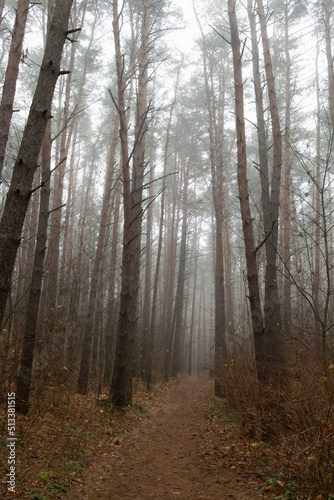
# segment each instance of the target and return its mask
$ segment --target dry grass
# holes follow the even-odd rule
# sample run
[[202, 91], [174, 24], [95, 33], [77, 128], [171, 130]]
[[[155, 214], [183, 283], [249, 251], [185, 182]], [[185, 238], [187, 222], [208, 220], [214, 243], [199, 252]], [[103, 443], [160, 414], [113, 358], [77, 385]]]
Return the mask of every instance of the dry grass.
[[[232, 359], [220, 371], [226, 394], [226, 404], [236, 412], [243, 433], [258, 443], [264, 442], [270, 444], [269, 453], [279, 455], [279, 461], [275, 463], [277, 478], [281, 474], [288, 480], [292, 480], [298, 484], [298, 495], [277, 496], [272, 498], [281, 498], [334, 499], [334, 365], [328, 360], [324, 365], [306, 344], [299, 343], [289, 347], [289, 352], [294, 354], [288, 357], [284, 373], [279, 373], [270, 387], [262, 387], [253, 375], [248, 356], [239, 348], [235, 349]], [[334, 359], [333, 356], [328, 355], [328, 359]]]
[[[110, 412], [104, 403], [107, 395], [101, 394], [98, 402], [94, 392], [90, 392], [86, 397], [75, 393], [71, 385], [65, 383], [61, 385], [58, 381], [55, 386], [44, 384], [38, 395], [32, 394], [33, 405], [28, 416], [17, 415], [16, 430], [16, 471], [17, 485], [15, 498], [37, 500], [45, 500], [66, 497], [66, 491], [71, 483], [82, 482], [81, 478], [90, 463], [98, 459], [103, 460], [106, 453], [110, 453], [110, 448], [115, 447], [121, 442], [123, 433], [144, 416], [149, 409], [156, 404], [157, 397], [167, 386], [162, 384], [155, 386], [151, 392], [145, 392], [139, 383], [134, 396], [134, 405], [124, 412]], [[0, 467], [1, 475], [0, 498], [14, 498], [7, 490], [8, 456], [7, 449], [7, 426], [6, 409], [3, 405], [0, 409]]]

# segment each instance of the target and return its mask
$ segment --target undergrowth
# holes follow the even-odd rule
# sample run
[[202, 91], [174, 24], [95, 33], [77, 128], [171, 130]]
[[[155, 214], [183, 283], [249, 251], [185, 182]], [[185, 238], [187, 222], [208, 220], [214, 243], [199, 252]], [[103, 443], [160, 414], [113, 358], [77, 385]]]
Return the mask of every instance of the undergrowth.
[[219, 376], [224, 387], [225, 395], [219, 406], [215, 403], [212, 409], [214, 415], [225, 423], [233, 415], [233, 422], [239, 426], [239, 430], [253, 445], [251, 452], [251, 460], [253, 469], [257, 467], [259, 472], [263, 474], [263, 490], [274, 499], [334, 500], [334, 366], [330, 360], [324, 363], [305, 345], [299, 340], [298, 345], [290, 343], [286, 364], [269, 386], [262, 386], [254, 375], [254, 367], [250, 365], [249, 358], [239, 347], [233, 353], [233, 363], [227, 363], [221, 368]]
[[[105, 402], [108, 396], [100, 394], [101, 405], [96, 397], [96, 393], [92, 391], [86, 396], [77, 395], [71, 387], [64, 385], [57, 389], [51, 386], [44, 388], [38, 396], [38, 400], [32, 398], [33, 404], [28, 416], [17, 415], [16, 426], [16, 476], [17, 480], [16, 497], [31, 500], [48, 500], [65, 496], [70, 485], [83, 483], [82, 477], [91, 462], [98, 458], [104, 457], [121, 444], [123, 434], [137, 421], [143, 419], [145, 415], [156, 403], [157, 397], [175, 382], [155, 384], [150, 391], [146, 391], [142, 383], [135, 384], [135, 388], [133, 406], [127, 408], [124, 412], [112, 411]], [[14, 497], [8, 492], [6, 474], [8, 470], [7, 457], [6, 408], [0, 408], [0, 468], [1, 474], [0, 497], [5, 499]]]

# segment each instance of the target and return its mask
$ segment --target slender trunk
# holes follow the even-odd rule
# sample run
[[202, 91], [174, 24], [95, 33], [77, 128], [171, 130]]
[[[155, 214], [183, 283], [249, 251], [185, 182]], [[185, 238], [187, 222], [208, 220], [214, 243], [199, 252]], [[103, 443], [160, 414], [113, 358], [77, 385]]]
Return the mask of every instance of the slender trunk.
[[176, 377], [182, 368], [181, 364], [182, 346], [183, 334], [182, 336], [183, 325], [184, 303], [185, 274], [186, 264], [187, 240], [187, 229], [188, 223], [187, 219], [188, 197], [189, 161], [184, 157], [184, 173], [182, 211], [182, 224], [178, 274], [177, 287], [174, 312], [174, 319], [173, 324], [175, 324], [174, 339], [171, 373], [172, 377]]
[[145, 272], [144, 293], [142, 317], [143, 318], [142, 331], [141, 371], [148, 386], [149, 387], [151, 383], [147, 379], [148, 374], [146, 365], [150, 355], [149, 351], [153, 346], [150, 341], [150, 327], [152, 303], [152, 236], [153, 214], [153, 207], [152, 202], [154, 195], [154, 189], [153, 185], [154, 177], [154, 167], [153, 134], [152, 132], [151, 137], [150, 168], [149, 185], [149, 205], [147, 209], [146, 237], [145, 254]]
[[164, 262], [165, 268], [165, 280], [166, 286], [164, 294], [166, 298], [164, 303], [163, 320], [165, 337], [164, 342], [165, 353], [164, 360], [164, 377], [165, 381], [169, 381], [170, 369], [170, 362], [172, 350], [174, 322], [173, 321], [173, 310], [174, 298], [175, 278], [176, 260], [177, 248], [177, 239], [180, 217], [180, 204], [181, 196], [177, 188], [177, 179], [175, 175], [174, 180], [173, 195], [172, 212], [172, 216], [167, 228], [168, 230], [165, 240], [168, 244], [168, 251], [165, 250]]
[[291, 258], [291, 211], [290, 207], [291, 203], [291, 173], [290, 144], [291, 122], [291, 61], [289, 49], [288, 1], [285, 6], [285, 48], [286, 70], [285, 95], [286, 102], [285, 105], [285, 132], [284, 155], [284, 186], [282, 199], [283, 227], [283, 259], [285, 271], [283, 294], [283, 305], [284, 313], [283, 322], [286, 334], [290, 328], [292, 311], [291, 304], [291, 287], [290, 272], [291, 266], [290, 262]]
[[197, 281], [198, 271], [197, 267], [198, 259], [197, 238], [197, 223], [195, 227], [193, 248], [195, 253], [194, 264], [193, 268], [194, 270], [193, 274], [194, 274], [193, 292], [192, 299], [192, 304], [191, 319], [189, 339], [188, 365], [188, 375], [190, 376], [192, 375], [193, 363], [192, 364], [193, 359], [193, 355], [194, 331], [195, 327], [196, 305], [196, 301]]
[[[132, 234], [131, 246], [132, 258], [132, 278], [131, 283], [134, 306], [137, 311], [139, 310], [140, 270], [141, 268], [141, 239], [143, 212], [143, 194], [144, 174], [146, 166], [145, 153], [146, 134], [148, 127], [148, 121], [147, 117], [150, 106], [147, 106], [148, 69], [149, 43], [149, 27], [150, 5], [149, 0], [143, 0], [143, 7], [141, 33], [141, 42], [138, 61], [138, 81], [136, 111], [135, 142], [133, 153], [133, 168], [131, 198], [132, 222], [131, 226]], [[138, 320], [134, 326], [135, 348], [138, 342]], [[134, 368], [137, 360], [133, 359]]]
[[40, 190], [40, 207], [37, 236], [33, 268], [32, 279], [29, 294], [23, 341], [21, 364], [19, 375], [17, 380], [16, 397], [16, 409], [19, 413], [26, 414], [29, 408], [29, 398], [31, 387], [31, 382], [35, 343], [43, 275], [44, 258], [45, 254], [47, 239], [47, 230], [49, 214], [50, 180], [51, 135], [51, 123], [49, 120], [42, 147], [42, 174], [41, 178], [42, 186]]
[[123, 407], [132, 403], [132, 372], [134, 333], [137, 319], [136, 302], [132, 294], [131, 282], [132, 270], [132, 250], [131, 246], [132, 234], [131, 226], [132, 222], [131, 194], [128, 143], [128, 135], [127, 116], [125, 104], [125, 92], [127, 83], [124, 79], [123, 57], [121, 52], [118, 1], [113, 0], [113, 26], [117, 76], [118, 101], [117, 106], [120, 117], [120, 135], [123, 182], [123, 200], [124, 220], [122, 266], [122, 278], [120, 311], [116, 343], [115, 362], [110, 390], [112, 403], [117, 407]]
[[315, 317], [315, 328], [316, 340], [315, 340], [318, 352], [321, 352], [321, 344], [320, 340], [321, 336], [319, 320], [317, 316], [321, 317], [319, 292], [320, 292], [321, 277], [320, 256], [321, 234], [321, 223], [320, 219], [321, 213], [321, 198], [320, 194], [321, 184], [321, 120], [320, 116], [321, 110], [320, 100], [319, 73], [319, 56], [320, 48], [318, 43], [316, 61], [316, 88], [317, 110], [317, 125], [316, 148], [316, 174], [314, 186], [315, 192], [315, 233], [315, 251], [314, 274], [314, 280], [313, 284], [314, 294], [314, 307], [317, 314]]
[[[0, 179], [2, 173], [7, 143], [13, 111], [13, 107], [20, 62], [22, 53], [22, 48], [26, 24], [29, 8], [30, 0], [18, 0], [10, 49], [9, 52], [7, 67], [5, 75], [0, 108]], [[0, 5], [0, 19], [2, 20], [3, 1]]]
[[228, 192], [230, 184], [231, 156], [231, 151], [228, 151], [227, 168], [223, 186], [223, 215], [225, 223], [224, 224], [224, 241], [225, 245], [224, 252], [226, 259], [225, 273], [226, 291], [226, 320], [228, 333], [229, 332], [232, 336], [235, 330], [234, 325], [235, 312], [234, 307], [234, 296], [233, 275], [232, 260], [231, 231], [229, 223], [229, 213]]
[[[251, 31], [253, 76], [256, 104], [257, 130], [260, 172], [261, 192], [261, 201], [263, 221], [265, 237], [270, 234], [271, 229], [270, 212], [270, 198], [269, 175], [266, 131], [264, 113], [262, 85], [259, 63], [259, 52], [257, 38], [256, 20], [253, 8], [253, 0], [248, 0], [248, 15]], [[266, 251], [271, 242], [267, 241], [266, 246]]]
[[50, 224], [50, 230], [49, 243], [47, 255], [49, 270], [48, 299], [50, 312], [50, 317], [54, 318], [56, 309], [59, 286], [58, 287], [59, 275], [60, 242], [61, 234], [61, 230], [62, 212], [61, 208], [63, 204], [63, 192], [66, 163], [66, 159], [68, 154], [70, 143], [74, 128], [74, 119], [68, 131], [68, 118], [71, 88], [72, 72], [74, 67], [75, 45], [73, 42], [71, 49], [69, 73], [66, 79], [64, 111], [62, 123], [63, 130], [60, 136], [60, 147], [57, 151], [58, 160], [62, 163], [57, 169], [54, 176], [53, 185], [53, 191], [52, 212]]
[[251, 312], [255, 351], [256, 363], [259, 380], [266, 380], [268, 367], [266, 365], [267, 358], [260, 297], [258, 273], [256, 258], [256, 250], [254, 246], [254, 238], [252, 220], [250, 210], [248, 186], [247, 173], [247, 163], [244, 112], [243, 85], [241, 54], [238, 27], [235, 9], [235, 0], [228, 0], [228, 12], [231, 31], [231, 39], [233, 55], [234, 78], [235, 92], [236, 126], [238, 158], [237, 176], [238, 180], [239, 197], [246, 257], [248, 289], [249, 289], [249, 300]]
[[[36, 238], [38, 227], [38, 214], [40, 194], [38, 189], [32, 194], [24, 224], [22, 235], [21, 254], [21, 258], [18, 259], [18, 278], [17, 297], [16, 301], [18, 312], [15, 316], [16, 329], [19, 333], [19, 338], [22, 338], [22, 332], [24, 328], [28, 298], [28, 294], [31, 283], [36, 242]], [[39, 186], [41, 174], [39, 167], [35, 173], [33, 184], [33, 188]]]
[[280, 348], [281, 343], [279, 339], [281, 332], [281, 324], [280, 303], [278, 291], [277, 268], [278, 231], [280, 195], [281, 172], [282, 166], [282, 140], [278, 109], [274, 77], [269, 42], [266, 25], [266, 20], [262, 0], [257, 0], [259, 19], [261, 31], [267, 87], [268, 93], [272, 129], [273, 145], [273, 164], [271, 180], [270, 213], [271, 233], [267, 240], [269, 243], [266, 247], [265, 301], [264, 308], [266, 338], [268, 361], [268, 368], [270, 367], [273, 374], [276, 372], [277, 365], [282, 363]]

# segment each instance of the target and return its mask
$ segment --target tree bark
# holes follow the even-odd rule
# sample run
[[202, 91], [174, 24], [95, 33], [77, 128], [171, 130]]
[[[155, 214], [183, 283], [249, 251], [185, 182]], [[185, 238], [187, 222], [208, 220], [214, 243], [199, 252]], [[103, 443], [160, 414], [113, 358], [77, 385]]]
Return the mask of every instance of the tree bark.
[[194, 336], [195, 327], [196, 307], [196, 298], [197, 286], [198, 268], [197, 270], [198, 258], [199, 252], [197, 246], [198, 237], [197, 228], [197, 224], [196, 222], [194, 236], [194, 241], [193, 245], [195, 256], [194, 255], [193, 273], [194, 279], [192, 297], [191, 316], [191, 320], [189, 336], [189, 341], [188, 364], [188, 375], [191, 376], [193, 369], [193, 354], [194, 348], [193, 350]]
[[151, 345], [150, 331], [152, 303], [152, 237], [153, 215], [153, 207], [152, 202], [154, 195], [154, 147], [153, 143], [154, 139], [153, 128], [152, 126], [151, 139], [150, 164], [149, 189], [148, 199], [149, 197], [149, 205], [147, 209], [146, 232], [145, 257], [145, 271], [144, 292], [142, 316], [142, 346], [140, 364], [141, 372], [148, 388], [152, 385], [152, 379], [148, 380], [147, 360], [150, 358], [150, 350], [153, 349], [153, 342]]
[[314, 301], [314, 307], [316, 312], [315, 319], [315, 329], [316, 337], [315, 342], [318, 352], [321, 353], [321, 326], [318, 317], [321, 317], [320, 304], [320, 293], [322, 277], [321, 276], [320, 256], [321, 242], [321, 197], [320, 192], [322, 183], [321, 180], [321, 114], [320, 93], [319, 70], [319, 55], [320, 49], [318, 43], [316, 59], [316, 89], [317, 111], [317, 121], [316, 144], [316, 173], [314, 185], [315, 193], [315, 250], [314, 273], [313, 291]]
[[[14, 99], [16, 90], [16, 84], [18, 76], [26, 24], [29, 8], [30, 0], [18, 0], [12, 38], [3, 88], [0, 109], [0, 179], [1, 177], [3, 168], [6, 149], [9, 133], [13, 110]], [[0, 20], [2, 17], [3, 1], [2, 3], [0, 13]]]
[[266, 77], [267, 86], [271, 119], [273, 142], [273, 163], [271, 183], [270, 208], [270, 213], [271, 233], [267, 240], [269, 243], [266, 247], [265, 301], [264, 302], [264, 313], [268, 363], [273, 375], [282, 361], [280, 350], [281, 319], [280, 306], [280, 301], [278, 291], [277, 268], [278, 232], [279, 216], [280, 192], [282, 161], [282, 140], [276, 93], [274, 77], [268, 35], [267, 33], [266, 22], [262, 0], [257, 0], [259, 20], [260, 24]]
[[31, 387], [31, 382], [35, 343], [41, 292], [43, 273], [44, 259], [47, 240], [47, 230], [49, 214], [50, 182], [51, 135], [51, 123], [49, 120], [46, 130], [45, 136], [42, 147], [42, 168], [40, 202], [40, 207], [37, 236], [32, 278], [30, 287], [23, 342], [21, 363], [19, 375], [17, 380], [16, 397], [16, 410], [20, 413], [24, 414], [28, 413], [29, 405], [29, 398]]
[[71, 48], [70, 61], [68, 70], [70, 71], [66, 78], [65, 92], [64, 111], [61, 123], [62, 131], [60, 137], [60, 146], [56, 152], [56, 156], [61, 163], [54, 174], [53, 187], [52, 213], [50, 223], [50, 231], [47, 258], [49, 269], [48, 300], [49, 316], [53, 319], [51, 326], [55, 319], [58, 293], [59, 287], [59, 273], [58, 273], [60, 253], [61, 224], [62, 218], [63, 192], [65, 172], [67, 163], [66, 161], [75, 124], [73, 119], [69, 129], [68, 128], [69, 110], [71, 89], [72, 75], [75, 58], [75, 43], [73, 43]]
[[[261, 76], [259, 64], [259, 54], [257, 38], [256, 19], [253, 9], [253, 0], [248, 0], [248, 5], [247, 9], [251, 32], [252, 50], [252, 56], [253, 76], [256, 104], [257, 130], [260, 172], [261, 192], [261, 202], [264, 230], [264, 239], [269, 235], [272, 228], [270, 218], [270, 193], [269, 178], [268, 157], [268, 153], [264, 114], [263, 98]], [[271, 244], [267, 239], [265, 247], [267, 253], [267, 247]]]
[[174, 177], [173, 196], [172, 207], [166, 213], [171, 214], [167, 227], [165, 241], [169, 243], [165, 248], [164, 262], [165, 266], [165, 283], [164, 296], [165, 298], [163, 310], [164, 340], [163, 338], [164, 350], [164, 380], [168, 382], [170, 373], [170, 361], [172, 352], [174, 321], [173, 316], [175, 277], [177, 246], [177, 237], [180, 219], [180, 207], [181, 195], [177, 185], [177, 176]]
[[188, 197], [189, 164], [190, 160], [186, 158], [182, 158], [184, 171], [182, 209], [182, 221], [181, 238], [179, 260], [179, 264], [174, 311], [174, 318], [173, 325], [175, 325], [174, 336], [174, 341], [172, 359], [171, 376], [176, 377], [181, 370], [182, 366], [181, 362], [182, 350], [182, 343], [183, 337], [182, 332], [183, 326], [184, 304], [185, 273], [186, 265], [187, 239], [187, 229], [188, 223], [187, 219]]
[[127, 82], [125, 78], [120, 40], [120, 31], [118, 5], [118, 0], [113, 0], [113, 27], [116, 63], [118, 98], [117, 107], [120, 117], [120, 134], [123, 181], [123, 200], [124, 220], [122, 266], [121, 303], [116, 344], [115, 361], [110, 391], [112, 404], [118, 407], [124, 407], [132, 403], [132, 372], [134, 337], [137, 319], [137, 295], [133, 296], [132, 277], [132, 263], [133, 259], [131, 242], [132, 238], [132, 214], [128, 140], [127, 114], [125, 104], [125, 93]]
[[282, 213], [284, 218], [283, 223], [283, 259], [285, 271], [283, 290], [283, 307], [284, 313], [283, 322], [285, 333], [289, 331], [291, 320], [292, 309], [291, 304], [291, 281], [290, 277], [291, 261], [291, 159], [290, 155], [291, 125], [291, 61], [289, 47], [289, 29], [288, 2], [285, 3], [285, 48], [286, 70], [285, 93], [285, 131], [284, 154], [284, 179], [282, 201]]
[[231, 31], [231, 40], [233, 55], [234, 81], [235, 93], [236, 127], [237, 140], [238, 162], [237, 172], [240, 206], [243, 232], [246, 255], [247, 276], [254, 342], [256, 363], [259, 380], [266, 380], [268, 367], [266, 365], [267, 358], [266, 353], [265, 339], [259, 287], [258, 272], [256, 258], [256, 250], [254, 244], [254, 238], [252, 220], [250, 209], [248, 188], [247, 171], [246, 139], [245, 134], [244, 109], [243, 84], [240, 42], [237, 20], [235, 9], [236, 0], [228, 0], [228, 12]]
[[12, 178], [0, 224], [0, 261], [1, 265], [0, 282], [0, 326], [4, 327], [4, 313], [17, 251], [20, 243], [22, 229], [31, 193], [33, 178], [37, 165], [38, 156], [40, 151], [47, 123], [51, 116], [51, 105], [56, 83], [60, 73], [60, 62], [63, 48], [67, 35], [68, 23], [73, 0], [58, 0], [48, 35], [45, 52], [33, 100], [17, 158], [15, 164]]

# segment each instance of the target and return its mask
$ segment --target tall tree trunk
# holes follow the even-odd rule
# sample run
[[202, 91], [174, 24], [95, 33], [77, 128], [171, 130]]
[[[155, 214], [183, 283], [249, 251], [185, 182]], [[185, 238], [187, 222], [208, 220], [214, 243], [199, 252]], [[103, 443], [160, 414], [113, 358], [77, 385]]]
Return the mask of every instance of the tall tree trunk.
[[118, 98], [117, 107], [120, 117], [120, 134], [123, 181], [123, 202], [124, 218], [121, 297], [120, 311], [116, 344], [115, 361], [110, 391], [112, 403], [117, 407], [123, 407], [132, 403], [132, 374], [134, 331], [136, 326], [137, 316], [137, 296], [133, 297], [133, 292], [131, 284], [132, 274], [132, 249], [131, 245], [132, 235], [132, 218], [131, 195], [128, 143], [128, 135], [127, 116], [125, 104], [125, 92], [127, 84], [125, 78], [120, 40], [120, 31], [118, 5], [118, 0], [113, 0], [113, 26], [116, 63]]
[[201, 32], [203, 48], [203, 59], [204, 75], [209, 122], [210, 158], [211, 174], [215, 219], [215, 264], [214, 268], [215, 290], [215, 368], [216, 372], [215, 383], [215, 396], [221, 396], [223, 392], [221, 376], [219, 374], [219, 370], [223, 365], [224, 359], [227, 354], [226, 331], [225, 296], [224, 258], [223, 245], [223, 223], [222, 196], [223, 172], [222, 154], [218, 154], [223, 145], [218, 144], [218, 139], [216, 131], [217, 125], [215, 122], [215, 112], [213, 98], [214, 94], [213, 89], [213, 85], [210, 86], [209, 74], [207, 66], [207, 50], [205, 37], [198, 17], [194, 6], [194, 9]]
[[317, 110], [317, 124], [316, 147], [316, 173], [314, 185], [315, 193], [315, 252], [313, 294], [314, 294], [315, 322], [316, 344], [318, 352], [321, 353], [321, 329], [319, 320], [317, 316], [321, 317], [320, 302], [321, 271], [320, 260], [321, 238], [321, 199], [320, 192], [322, 183], [321, 176], [321, 120], [320, 116], [321, 112], [319, 78], [319, 56], [320, 48], [318, 42], [316, 61], [316, 88]]
[[[18, 276], [17, 297], [16, 301], [18, 312], [15, 314], [14, 319], [19, 338], [22, 338], [26, 313], [28, 298], [28, 294], [31, 283], [36, 242], [36, 237], [38, 229], [38, 213], [40, 198], [39, 189], [32, 194], [24, 224], [22, 234], [21, 255], [18, 259]], [[41, 174], [40, 169], [36, 169], [32, 189], [39, 186]]]
[[67, 34], [69, 18], [73, 0], [58, 0], [48, 35], [46, 47], [34, 96], [15, 165], [0, 224], [0, 262], [1, 266], [0, 281], [0, 326], [3, 327], [6, 302], [10, 289], [11, 278], [17, 252], [20, 242], [22, 228], [29, 202], [34, 174], [37, 167], [37, 162], [48, 120], [51, 119], [51, 105], [55, 86], [60, 73], [60, 61]]
[[225, 279], [226, 301], [226, 324], [227, 330], [232, 336], [235, 332], [234, 325], [235, 312], [234, 307], [234, 294], [233, 277], [232, 256], [231, 235], [231, 231], [229, 223], [229, 201], [228, 194], [230, 183], [231, 159], [231, 147], [227, 154], [227, 165], [226, 174], [224, 178], [223, 191], [222, 190], [223, 204], [224, 232], [224, 253], [226, 257], [225, 262]]
[[142, 318], [142, 348], [141, 355], [142, 357], [140, 361], [141, 371], [149, 388], [150, 383], [147, 382], [147, 361], [149, 357], [149, 351], [152, 347], [150, 341], [150, 329], [152, 300], [152, 236], [153, 214], [153, 207], [152, 202], [154, 195], [154, 188], [153, 184], [154, 180], [154, 165], [153, 128], [152, 126], [151, 141], [150, 164], [149, 189], [148, 199], [149, 197], [149, 205], [147, 209], [146, 232], [145, 257], [145, 269], [144, 292]]
[[[5, 75], [0, 108], [0, 179], [2, 174], [7, 143], [13, 111], [13, 107], [20, 62], [22, 53], [22, 48], [26, 24], [29, 8], [30, 0], [18, 0], [10, 49], [9, 52], [7, 67]], [[0, 19], [2, 18], [3, 2], [2, 2], [0, 14]]]
[[[142, 8], [141, 42], [138, 61], [138, 81], [136, 111], [135, 142], [133, 153], [133, 162], [132, 185], [131, 197], [132, 209], [132, 225], [131, 223], [132, 237], [131, 243], [132, 251], [132, 278], [131, 283], [133, 299], [136, 302], [135, 307], [138, 311], [138, 306], [140, 283], [141, 255], [141, 239], [143, 212], [143, 194], [144, 174], [146, 165], [145, 156], [146, 133], [148, 128], [148, 119], [149, 105], [147, 108], [147, 101], [149, 42], [149, 30], [150, 4], [149, 0], [144, 0]], [[134, 345], [138, 344], [138, 321], [136, 321], [134, 333], [136, 341]]]
[[163, 311], [164, 339], [164, 348], [165, 352], [164, 361], [164, 377], [165, 381], [169, 381], [170, 369], [170, 362], [172, 351], [173, 338], [174, 320], [173, 314], [175, 279], [176, 260], [177, 248], [177, 238], [180, 219], [180, 208], [181, 194], [178, 189], [177, 182], [177, 178], [175, 175], [173, 190], [172, 215], [169, 219], [167, 226], [165, 241], [168, 242], [168, 246], [164, 254], [165, 278], [165, 288], [164, 293], [165, 299]]
[[187, 218], [188, 200], [189, 164], [190, 160], [184, 157], [182, 160], [184, 169], [182, 209], [182, 222], [181, 237], [178, 274], [176, 296], [175, 301], [173, 327], [175, 324], [174, 335], [174, 341], [172, 359], [171, 376], [176, 377], [182, 368], [181, 361], [182, 351], [183, 333], [184, 299], [185, 277], [187, 245], [187, 230], [188, 222]]
[[334, 129], [334, 78], [333, 57], [332, 52], [331, 29], [331, 24], [329, 4], [329, 0], [322, 0], [324, 10], [325, 18], [324, 16], [325, 31], [326, 53], [327, 60], [328, 82], [328, 91], [329, 113], [330, 119], [332, 127], [332, 134]]
[[[256, 104], [257, 130], [260, 172], [261, 192], [261, 203], [265, 238], [270, 234], [272, 227], [270, 217], [270, 194], [269, 179], [268, 156], [268, 152], [266, 134], [261, 76], [259, 64], [259, 54], [257, 38], [256, 19], [253, 8], [253, 0], [248, 0], [248, 16], [251, 30], [252, 52], [252, 58], [253, 76]], [[271, 243], [266, 239], [266, 252]]]
[[246, 253], [247, 277], [249, 293], [249, 299], [252, 321], [257, 371], [260, 380], [267, 380], [267, 372], [268, 368], [266, 365], [267, 357], [263, 324], [259, 286], [258, 272], [256, 258], [256, 250], [254, 246], [254, 238], [252, 220], [250, 209], [249, 198], [247, 174], [247, 164], [244, 111], [243, 85], [240, 41], [237, 20], [235, 9], [236, 0], [228, 0], [228, 12], [231, 31], [231, 40], [233, 55], [235, 98], [238, 163], [237, 171], [239, 196], [244, 241]]
[[46, 130], [42, 148], [42, 174], [41, 179], [42, 185], [40, 195], [40, 207], [37, 236], [32, 278], [29, 294], [28, 305], [25, 324], [20, 372], [17, 380], [16, 397], [16, 409], [19, 413], [26, 414], [29, 408], [29, 398], [31, 387], [31, 381], [38, 317], [43, 275], [44, 258], [45, 254], [47, 239], [47, 230], [49, 214], [50, 180], [51, 137], [51, 123], [49, 120]]
[[283, 321], [285, 332], [288, 333], [291, 322], [292, 307], [291, 306], [291, 281], [290, 277], [291, 261], [291, 185], [291, 164], [290, 151], [291, 117], [291, 61], [289, 47], [289, 29], [288, 2], [285, 3], [285, 50], [286, 68], [285, 97], [286, 101], [285, 106], [285, 132], [284, 155], [284, 184], [282, 200], [282, 212], [284, 217], [283, 224], [283, 259], [285, 270], [283, 294], [283, 306], [284, 314]]
[[194, 279], [192, 297], [191, 322], [190, 326], [189, 341], [188, 364], [188, 375], [191, 376], [193, 368], [193, 356], [194, 348], [193, 350], [194, 336], [195, 325], [196, 309], [196, 298], [197, 286], [198, 268], [197, 270], [198, 258], [199, 252], [197, 248], [198, 235], [197, 230], [197, 222], [196, 220], [194, 235], [194, 241], [193, 245], [195, 256], [194, 255], [193, 273]]
[[278, 109], [274, 77], [270, 51], [269, 40], [267, 32], [265, 15], [262, 0], [257, 0], [259, 20], [260, 24], [264, 58], [265, 70], [271, 119], [273, 142], [273, 164], [271, 181], [270, 214], [271, 232], [267, 240], [270, 244], [266, 245], [266, 261], [265, 292], [264, 311], [268, 364], [274, 376], [278, 366], [282, 361], [280, 350], [281, 343], [279, 339], [281, 332], [281, 325], [280, 302], [278, 291], [277, 266], [278, 233], [280, 194], [281, 173], [282, 165], [282, 140]]
[[65, 95], [64, 112], [62, 122], [62, 132], [60, 136], [60, 146], [59, 151], [57, 147], [56, 155], [61, 164], [54, 174], [53, 187], [52, 213], [51, 217], [49, 243], [47, 256], [49, 268], [48, 299], [48, 305], [50, 312], [50, 317], [55, 318], [56, 312], [57, 298], [59, 287], [58, 283], [59, 279], [58, 271], [60, 254], [60, 246], [62, 211], [61, 208], [63, 204], [63, 189], [66, 165], [66, 161], [74, 128], [74, 119], [68, 131], [69, 110], [72, 76], [72, 72], [74, 67], [75, 47], [75, 43], [73, 43], [71, 49], [69, 73], [66, 78]]

